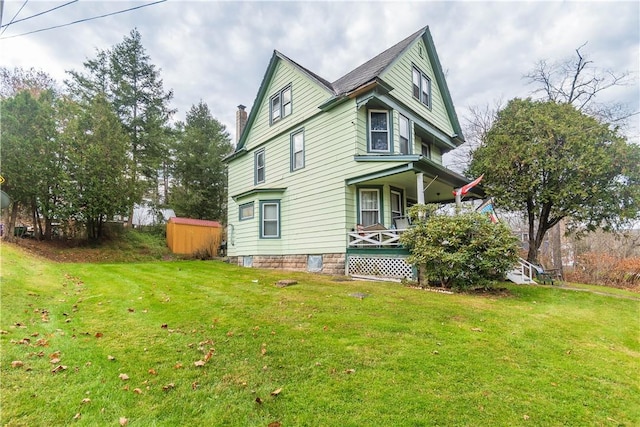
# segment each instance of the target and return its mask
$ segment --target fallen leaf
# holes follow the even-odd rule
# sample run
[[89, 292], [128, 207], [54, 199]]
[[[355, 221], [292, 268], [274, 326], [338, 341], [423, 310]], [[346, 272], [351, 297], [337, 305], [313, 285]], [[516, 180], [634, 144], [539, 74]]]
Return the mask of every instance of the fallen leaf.
[[270, 393], [272, 397], [273, 396], [277, 396], [282, 392], [282, 388], [279, 388], [275, 390]]
[[122, 426], [126, 426], [128, 423], [128, 419], [124, 417], [120, 417], [119, 420], [119, 424]]
[[91, 402], [91, 399], [87, 398], [84, 398], [81, 403], [83, 404], [87, 404]]
[[168, 328], [168, 324], [163, 324], [162, 323], [161, 328], [166, 329]]
[[11, 365], [13, 369], [14, 368], [18, 368], [24, 366], [24, 363], [21, 361], [12, 361]]
[[477, 332], [482, 332], [482, 329], [480, 328], [474, 327], [476, 328], [472, 328], [471, 330]]
[[42, 338], [38, 340], [35, 345], [37, 346], [41, 346], [45, 347], [48, 346], [48, 340]]
[[109, 355], [107, 356], [108, 360], [113, 361], [117, 359], [113, 356]]
[[178, 362], [178, 363], [175, 364], [177, 365], [174, 365], [174, 369], [179, 369], [183, 367], [182, 363]]
[[205, 365], [207, 363], [203, 360], [199, 360], [195, 362], [194, 361], [194, 365], [197, 367], [201, 367]]
[[529, 416], [525, 414], [524, 416], [523, 414], [523, 418], [524, 420], [528, 420], [530, 417]]
[[78, 413], [72, 418], [75, 420], [79, 420], [81, 418], [81, 414], [79, 413]]
[[32, 332], [31, 337], [38, 337], [39, 335], [39, 333], [37, 332], [33, 333]]
[[131, 312], [135, 312], [135, 309], [131, 308], [128, 308], [128, 312], [133, 313]]
[[51, 372], [54, 374], [58, 372], [63, 371], [67, 369], [67, 366], [61, 365], [59, 365], [54, 368], [53, 368]]
[[163, 385], [163, 390], [166, 391], [170, 390], [174, 388], [175, 388], [175, 384], [174, 383], [170, 383], [168, 384], [164, 386]]
[[140, 388], [136, 388], [132, 391], [136, 394], [142, 394], [142, 390]]
[[260, 397], [256, 397], [255, 402], [259, 404], [262, 404], [263, 402], [263, 401]]
[[349, 369], [345, 370], [346, 375], [347, 374], [350, 374], [355, 373], [355, 369]]
[[281, 427], [281, 423], [277, 421], [273, 422], [272, 422], [268, 424], [268, 427]]
[[60, 350], [50, 354], [49, 357], [51, 359], [59, 359], [61, 354]]
[[157, 371], [153, 369], [149, 369], [148, 372], [151, 375], [157, 375]]
[[53, 358], [55, 359], [51, 359], [50, 362], [52, 364], [57, 364], [61, 361], [60, 360], [59, 358]]
[[129, 378], [127, 374], [123, 373], [121, 373], [120, 375], [119, 373], [119, 378], [124, 381], [130, 380], [129, 379]]
[[103, 337], [103, 333], [99, 332], [98, 331], [95, 335], [96, 338], [100, 338]]
[[214, 349], [210, 349], [206, 355], [205, 355], [204, 359], [205, 363], [206, 361], [210, 360], [213, 355], [214, 351]]
[[191, 385], [192, 390], [196, 390], [198, 388], [199, 384], [197, 381], [195, 383], [194, 381]]

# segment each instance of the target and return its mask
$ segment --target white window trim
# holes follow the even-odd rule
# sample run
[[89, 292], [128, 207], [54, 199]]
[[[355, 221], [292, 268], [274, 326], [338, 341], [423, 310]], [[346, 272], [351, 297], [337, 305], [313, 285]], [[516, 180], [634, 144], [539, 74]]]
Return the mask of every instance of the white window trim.
[[[305, 142], [305, 136], [304, 129], [301, 129], [291, 134], [290, 139], [290, 149], [291, 163], [290, 167], [292, 172], [298, 170], [305, 168], [305, 149], [306, 151]], [[302, 147], [300, 151], [296, 151], [295, 144], [295, 139], [298, 135], [302, 135]], [[297, 167], [296, 164], [296, 154], [301, 152], [302, 160], [302, 165]]]
[[[373, 109], [368, 111], [368, 136], [369, 134], [368, 143], [369, 146], [368, 149], [369, 152], [376, 152], [387, 153], [391, 152], [391, 148], [390, 123], [390, 115], [388, 110], [377, 110]], [[387, 128], [385, 131], [375, 130], [375, 132], [372, 128], [372, 119], [371, 117], [372, 113], [384, 113], [386, 116], [386, 122]], [[387, 136], [387, 149], [382, 150], [373, 148], [373, 141], [372, 134], [375, 133], [380, 133], [385, 132]]]
[[[418, 100], [422, 104], [431, 109], [432, 100], [431, 79], [422, 71], [416, 66], [412, 64], [412, 72], [411, 76], [412, 86], [412, 94], [413, 98]], [[414, 79], [414, 74], [416, 71], [420, 78], [418, 89], [418, 97], [415, 96], [413, 88], [415, 84]], [[422, 99], [425, 92], [427, 97], [427, 102]]]
[[[266, 158], [265, 149], [263, 148], [255, 152], [254, 159], [254, 184], [260, 184], [266, 182]], [[260, 168], [258, 164], [258, 159], [261, 155], [263, 159], [262, 162], [262, 167]], [[262, 180], [259, 179], [259, 169], [262, 169], [263, 173], [262, 174]]]
[[[408, 155], [412, 152], [411, 145], [411, 123], [409, 119], [403, 115], [399, 113], [399, 127], [398, 131], [399, 139], [399, 144], [398, 151], [402, 154]], [[402, 141], [403, 137], [402, 134], [402, 119], [406, 120], [407, 126], [407, 133], [406, 137], [407, 143], [406, 142], [407, 148], [406, 153], [402, 153]]]
[[[362, 197], [362, 192], [375, 192], [376, 196], [377, 206], [377, 219], [373, 224], [377, 223], [381, 223], [382, 208], [382, 204], [380, 198], [380, 193], [381, 195], [380, 189], [376, 188], [358, 188], [358, 194], [359, 222], [364, 225], [363, 216], [363, 212], [365, 212], [363, 208]], [[366, 212], [373, 212], [375, 210], [366, 210]]]
[[[280, 200], [266, 200], [264, 201], [260, 201], [260, 239], [279, 239], [281, 234], [280, 207]], [[276, 206], [276, 219], [275, 219], [277, 231], [275, 235], [265, 235], [265, 217], [264, 212], [266, 206], [272, 206], [270, 205]], [[269, 221], [274, 221], [273, 219]]]
[[[278, 122], [288, 116], [292, 114], [292, 86], [293, 85], [289, 84], [283, 88], [269, 98], [269, 114], [270, 126]], [[284, 94], [289, 91], [289, 102], [285, 103], [284, 100]], [[277, 110], [274, 106], [274, 100], [278, 99]], [[289, 106], [288, 113], [286, 106]], [[273, 114], [277, 112], [277, 115]]]

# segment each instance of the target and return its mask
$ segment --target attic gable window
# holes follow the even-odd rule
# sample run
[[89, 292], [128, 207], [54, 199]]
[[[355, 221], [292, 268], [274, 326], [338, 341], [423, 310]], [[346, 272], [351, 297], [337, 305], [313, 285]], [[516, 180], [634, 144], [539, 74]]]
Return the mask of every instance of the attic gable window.
[[431, 108], [431, 80], [421, 71], [416, 67], [414, 66], [412, 67], [413, 97], [429, 108]]
[[390, 152], [390, 142], [389, 115], [388, 111], [382, 110], [369, 110], [369, 152]]
[[270, 123], [273, 124], [292, 113], [292, 92], [291, 85], [288, 85], [270, 98]]

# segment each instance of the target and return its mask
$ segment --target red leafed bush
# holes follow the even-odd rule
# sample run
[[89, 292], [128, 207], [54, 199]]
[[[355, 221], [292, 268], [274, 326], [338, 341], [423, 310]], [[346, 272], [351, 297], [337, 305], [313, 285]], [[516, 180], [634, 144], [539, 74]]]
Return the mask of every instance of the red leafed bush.
[[640, 257], [620, 259], [606, 253], [588, 252], [577, 257], [573, 271], [566, 274], [566, 279], [570, 281], [609, 286], [628, 289], [640, 292]]

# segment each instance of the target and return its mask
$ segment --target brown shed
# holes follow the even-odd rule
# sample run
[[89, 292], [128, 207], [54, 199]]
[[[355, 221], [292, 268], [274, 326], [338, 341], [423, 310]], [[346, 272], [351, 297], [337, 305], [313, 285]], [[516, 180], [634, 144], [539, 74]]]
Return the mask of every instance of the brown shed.
[[171, 217], [167, 224], [167, 244], [173, 253], [178, 254], [185, 254], [189, 255], [199, 253], [205, 253], [211, 256], [216, 256], [220, 247], [223, 229], [220, 223], [216, 221], [204, 220], [176, 217]]

